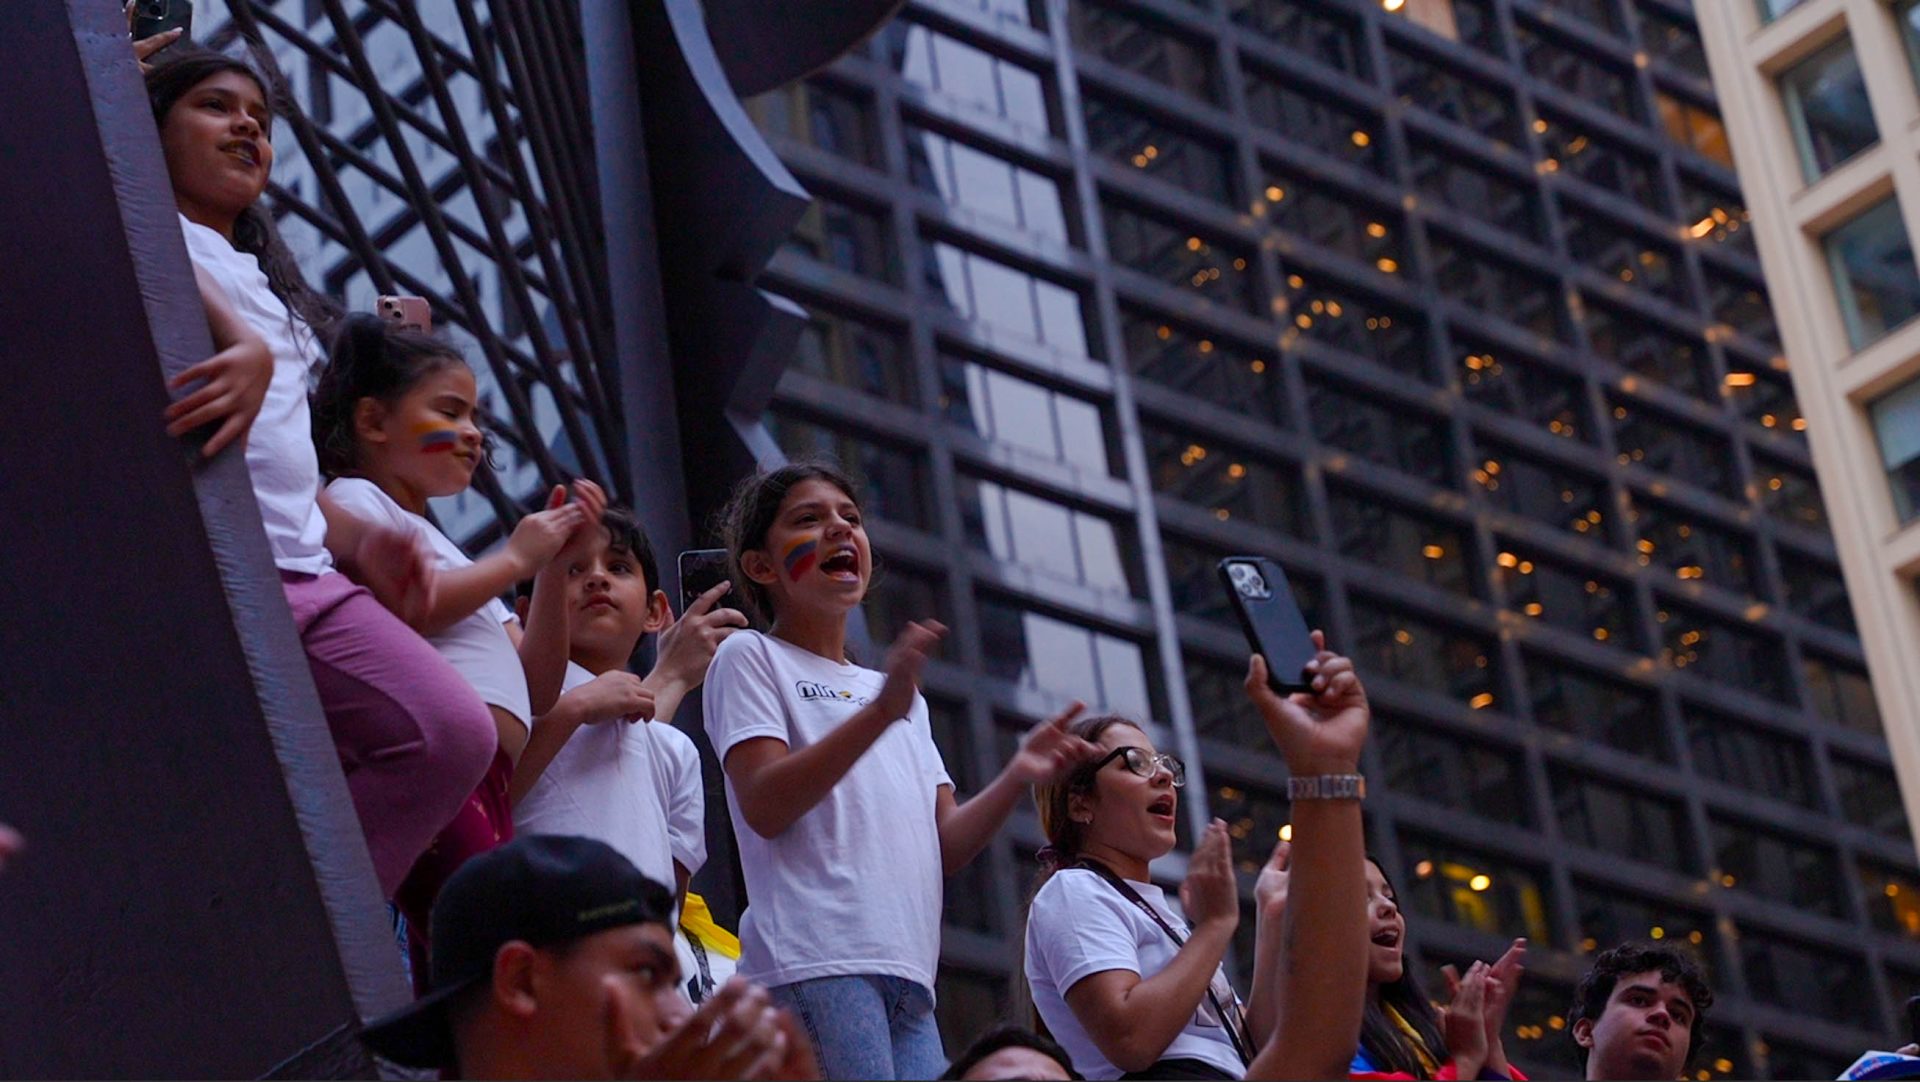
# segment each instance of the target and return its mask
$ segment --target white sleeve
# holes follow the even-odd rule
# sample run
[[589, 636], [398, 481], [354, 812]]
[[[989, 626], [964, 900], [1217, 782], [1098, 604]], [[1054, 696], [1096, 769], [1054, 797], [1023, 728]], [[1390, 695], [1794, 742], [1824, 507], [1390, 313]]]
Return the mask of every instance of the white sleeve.
[[502, 624], [514, 622], [517, 618], [512, 610], [500, 598], [496, 597], [489, 600], [481, 610]]
[[672, 857], [691, 873], [698, 873], [707, 858], [705, 835], [704, 788], [698, 752], [691, 738], [670, 724], [654, 723], [648, 730], [656, 739], [655, 746], [663, 761], [668, 781], [666, 797], [669, 844]]
[[418, 526], [407, 519], [405, 513], [373, 483], [361, 478], [338, 478], [327, 485], [325, 491], [336, 504], [367, 522], [418, 533]]
[[908, 716], [909, 722], [922, 737], [918, 743], [924, 771], [929, 779], [930, 787], [937, 789], [941, 786], [955, 787], [945, 766], [942, 754], [932, 735], [930, 719], [930, 710], [923, 695], [916, 693], [915, 699]]
[[733, 747], [754, 737], [771, 737], [790, 743], [785, 707], [780, 697], [781, 682], [766, 647], [756, 634], [734, 634], [722, 642], [709, 666], [703, 697], [704, 726], [717, 755], [723, 763]]
[[1142, 975], [1136, 944], [1136, 933], [1124, 907], [1132, 904], [1092, 873], [1068, 868], [1056, 874], [1034, 899], [1029, 916], [1029, 951], [1037, 966], [1050, 977], [1063, 998], [1077, 982], [1100, 971], [1123, 970]]

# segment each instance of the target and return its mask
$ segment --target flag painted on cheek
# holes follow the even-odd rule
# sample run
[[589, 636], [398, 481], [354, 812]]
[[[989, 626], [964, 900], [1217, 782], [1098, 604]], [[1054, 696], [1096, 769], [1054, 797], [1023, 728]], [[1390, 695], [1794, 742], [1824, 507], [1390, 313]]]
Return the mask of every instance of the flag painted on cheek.
[[783, 555], [783, 561], [789, 580], [796, 580], [815, 565], [817, 557], [818, 539], [801, 539], [790, 544]]
[[451, 425], [433, 422], [424, 422], [413, 427], [413, 432], [419, 440], [420, 450], [424, 453], [452, 452], [458, 443], [459, 437], [458, 429]]

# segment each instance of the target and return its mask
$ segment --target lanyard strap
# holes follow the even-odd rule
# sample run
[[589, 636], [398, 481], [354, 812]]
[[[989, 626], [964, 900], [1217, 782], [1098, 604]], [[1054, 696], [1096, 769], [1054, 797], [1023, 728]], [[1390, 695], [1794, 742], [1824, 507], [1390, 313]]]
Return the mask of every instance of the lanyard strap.
[[[1105, 865], [1095, 860], [1082, 858], [1075, 867], [1093, 872], [1149, 917], [1173, 942], [1177, 949], [1185, 946], [1185, 939], [1176, 932], [1172, 926], [1125, 881]], [[1243, 1064], [1250, 1064], [1252, 1060], [1245, 1035], [1241, 1034], [1238, 996], [1234, 995], [1233, 1011], [1229, 1011], [1214, 994], [1211, 977], [1205, 992], [1222, 1023], [1230, 1042]]]

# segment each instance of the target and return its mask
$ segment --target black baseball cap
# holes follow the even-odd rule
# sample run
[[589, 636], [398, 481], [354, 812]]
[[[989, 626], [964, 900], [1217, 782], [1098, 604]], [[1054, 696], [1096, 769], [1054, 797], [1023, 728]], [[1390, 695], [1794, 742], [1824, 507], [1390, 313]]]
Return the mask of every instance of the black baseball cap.
[[498, 948], [514, 940], [545, 948], [618, 927], [648, 923], [671, 925], [673, 897], [664, 886], [644, 876], [622, 855], [603, 842], [578, 836], [534, 835], [521, 838], [467, 861], [446, 882], [433, 906], [430, 919], [431, 980], [428, 993], [412, 1005], [373, 1022], [362, 1030], [363, 1039], [376, 1053], [400, 1065], [420, 1068], [453, 1067], [456, 1056], [448, 1004], [460, 993], [490, 978]]

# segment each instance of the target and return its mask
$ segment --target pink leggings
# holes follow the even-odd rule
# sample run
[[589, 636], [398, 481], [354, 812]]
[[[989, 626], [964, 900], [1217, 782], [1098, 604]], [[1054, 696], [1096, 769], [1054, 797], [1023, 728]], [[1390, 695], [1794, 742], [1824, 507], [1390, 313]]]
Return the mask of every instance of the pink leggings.
[[489, 711], [471, 686], [427, 642], [387, 610], [368, 591], [338, 572], [314, 576], [282, 571], [283, 587], [304, 648], [384, 896], [392, 897], [412, 865], [475, 790], [497, 748], [497, 734]]

